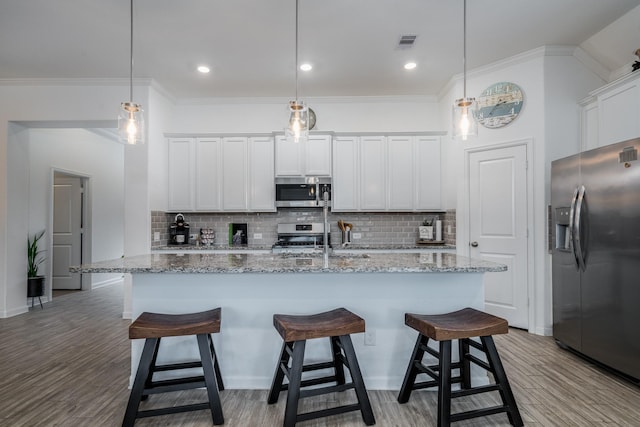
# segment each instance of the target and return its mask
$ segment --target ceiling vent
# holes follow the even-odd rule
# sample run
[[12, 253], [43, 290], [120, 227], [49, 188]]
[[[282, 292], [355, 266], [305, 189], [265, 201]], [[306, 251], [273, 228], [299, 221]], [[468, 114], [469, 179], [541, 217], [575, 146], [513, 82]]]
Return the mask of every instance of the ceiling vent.
[[411, 48], [414, 44], [416, 40], [417, 36], [415, 35], [402, 35], [399, 40], [398, 45], [397, 47], [402, 49]]

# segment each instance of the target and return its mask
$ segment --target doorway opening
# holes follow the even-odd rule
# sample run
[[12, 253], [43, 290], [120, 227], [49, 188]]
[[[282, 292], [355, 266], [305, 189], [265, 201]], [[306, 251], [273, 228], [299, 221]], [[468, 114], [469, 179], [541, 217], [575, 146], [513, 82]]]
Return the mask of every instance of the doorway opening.
[[91, 227], [87, 226], [87, 201], [88, 177], [65, 171], [53, 170], [53, 180], [52, 193], [53, 197], [52, 240], [52, 297], [60, 296], [70, 292], [87, 289], [90, 284], [83, 280], [83, 274], [69, 272], [69, 266], [82, 264], [84, 260], [89, 259], [87, 252], [89, 237], [85, 234], [90, 232]]

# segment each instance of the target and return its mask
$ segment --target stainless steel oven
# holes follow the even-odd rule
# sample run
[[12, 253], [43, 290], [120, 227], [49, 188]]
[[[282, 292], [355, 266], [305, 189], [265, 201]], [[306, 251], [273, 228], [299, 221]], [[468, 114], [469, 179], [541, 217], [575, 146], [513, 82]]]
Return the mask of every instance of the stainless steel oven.
[[289, 178], [276, 178], [275, 182], [276, 192], [276, 207], [314, 207], [323, 208], [323, 195], [326, 191], [329, 195], [329, 200], [328, 205], [331, 206], [331, 178], [327, 177], [293, 177]]
[[[285, 223], [277, 225], [277, 233], [278, 241], [272, 247], [272, 253], [322, 253], [324, 242], [324, 223]], [[328, 233], [328, 242], [330, 242], [330, 233]]]

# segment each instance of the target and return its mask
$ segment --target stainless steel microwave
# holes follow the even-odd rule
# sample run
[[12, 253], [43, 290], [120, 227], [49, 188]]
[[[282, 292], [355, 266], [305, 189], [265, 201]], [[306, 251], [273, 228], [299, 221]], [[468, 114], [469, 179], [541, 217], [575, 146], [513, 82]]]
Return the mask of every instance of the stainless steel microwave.
[[328, 192], [329, 198], [328, 206], [331, 206], [331, 177], [289, 177], [287, 178], [276, 178], [275, 182], [276, 196], [276, 207], [316, 207], [321, 208], [324, 206], [323, 197], [324, 192]]

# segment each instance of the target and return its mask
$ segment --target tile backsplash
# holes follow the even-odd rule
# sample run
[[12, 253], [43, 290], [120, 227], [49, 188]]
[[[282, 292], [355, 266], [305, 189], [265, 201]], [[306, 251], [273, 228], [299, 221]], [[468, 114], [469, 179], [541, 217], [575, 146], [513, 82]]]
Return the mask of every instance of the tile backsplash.
[[[414, 244], [418, 238], [418, 228], [427, 217], [438, 216], [443, 224], [443, 237], [446, 244], [455, 245], [456, 235], [456, 214], [454, 209], [435, 213], [329, 213], [329, 221], [331, 228], [331, 242], [335, 245], [340, 243], [340, 233], [336, 222], [341, 219], [353, 225], [352, 233], [361, 233], [361, 239], [352, 239], [352, 246], [387, 244], [393, 245]], [[248, 244], [256, 246], [270, 246], [277, 241], [277, 223], [312, 222], [323, 222], [322, 209], [283, 209], [273, 213], [185, 213], [184, 218], [190, 226], [190, 234], [199, 234], [200, 228], [212, 228], [216, 235], [215, 244], [224, 245], [228, 240], [228, 223], [248, 223]], [[160, 211], [151, 211], [152, 247], [163, 246], [167, 244], [169, 237], [169, 225], [175, 221], [175, 213], [168, 213]], [[160, 239], [153, 242], [153, 235], [158, 232]], [[262, 239], [256, 239], [255, 234], [261, 234]]]

